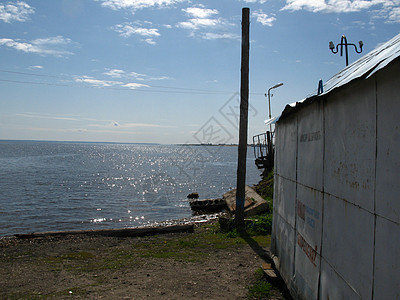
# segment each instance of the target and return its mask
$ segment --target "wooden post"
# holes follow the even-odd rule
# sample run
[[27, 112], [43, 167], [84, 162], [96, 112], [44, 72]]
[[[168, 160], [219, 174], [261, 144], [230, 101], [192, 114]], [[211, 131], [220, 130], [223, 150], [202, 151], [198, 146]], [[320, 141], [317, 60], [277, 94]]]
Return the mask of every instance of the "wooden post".
[[242, 39], [241, 76], [240, 99], [240, 111], [239, 134], [238, 160], [237, 171], [237, 181], [236, 202], [235, 219], [236, 227], [240, 230], [244, 230], [244, 213], [245, 191], [246, 168], [247, 148], [248, 111], [249, 80], [249, 24], [250, 8], [242, 8]]

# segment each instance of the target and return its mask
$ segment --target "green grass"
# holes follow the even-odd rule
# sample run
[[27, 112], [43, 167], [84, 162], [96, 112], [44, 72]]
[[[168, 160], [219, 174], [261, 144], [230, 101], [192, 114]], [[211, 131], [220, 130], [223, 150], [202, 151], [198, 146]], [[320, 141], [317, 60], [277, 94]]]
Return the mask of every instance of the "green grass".
[[[245, 230], [249, 236], [265, 235], [270, 235], [272, 228], [272, 217], [273, 217], [272, 213], [266, 213], [268, 214], [254, 216], [251, 218], [245, 220]], [[226, 236], [232, 238], [240, 237], [240, 233], [236, 226], [235, 220], [233, 219], [224, 219], [223, 226]]]
[[161, 235], [133, 243], [129, 248], [111, 248], [105, 250], [103, 254], [97, 256], [89, 252], [81, 251], [71, 252], [61, 255], [44, 257], [42, 261], [47, 264], [53, 269], [58, 270], [65, 269], [74, 273], [89, 272], [93, 272], [110, 269], [113, 270], [143, 264], [147, 258], [162, 259], [174, 259], [174, 260], [191, 262], [205, 260], [210, 251], [245, 245], [246, 241], [237, 234], [226, 233], [220, 232], [218, 223], [202, 225], [195, 233], [182, 236], [178, 238], [173, 238]]
[[149, 244], [138, 244], [133, 246], [140, 257], [151, 258], [157, 258], [172, 259], [190, 261], [196, 261], [204, 259], [206, 256], [205, 252], [200, 250], [209, 248], [220, 249], [226, 249], [238, 245], [244, 245], [246, 242], [238, 236], [232, 237], [229, 234], [220, 232], [218, 224], [207, 224], [200, 229], [194, 234], [185, 236], [179, 239], [169, 239], [161, 236], [155, 241]]
[[274, 180], [274, 172], [273, 170], [268, 173], [266, 177], [262, 177], [264, 178], [256, 185], [255, 189], [257, 193], [261, 196], [268, 202], [269, 206], [269, 212], [272, 212], [273, 204], [273, 200]]
[[246, 226], [246, 229], [249, 235], [267, 235], [271, 233], [272, 227], [272, 213], [267, 213], [269, 214], [256, 216], [252, 219], [254, 220]]
[[269, 235], [261, 235], [259, 236], [253, 236], [252, 239], [256, 242], [262, 247], [264, 248], [268, 248], [270, 246], [271, 242], [271, 236]]
[[[105, 247], [101, 253], [93, 249], [84, 251], [80, 250], [64, 252], [57, 255], [43, 255], [36, 261], [50, 272], [66, 271], [77, 277], [86, 274], [92, 281], [87, 285], [67, 286], [50, 294], [41, 294], [35, 291], [18, 293], [17, 291], [8, 295], [11, 299], [16, 298], [34, 299], [53, 298], [69, 296], [76, 297], [89, 297], [95, 286], [101, 286], [107, 279], [102, 271], [113, 270], [123, 270], [127, 268], [133, 268], [145, 264], [149, 259], [172, 260], [187, 262], [201, 262], [206, 260], [208, 256], [221, 249], [225, 249], [246, 246], [248, 241], [241, 237], [237, 231], [227, 232], [221, 232], [218, 222], [197, 227], [194, 233], [177, 235], [161, 235], [136, 239], [132, 239], [130, 243], [125, 243], [118, 246]], [[252, 235], [252, 240], [262, 247], [268, 247], [270, 243], [270, 235]], [[261, 293], [265, 288], [259, 282], [248, 289], [253, 298]], [[21, 252], [16, 257], [30, 254]]]
[[43, 261], [48, 264], [54, 269], [65, 269], [76, 273], [87, 272], [94, 272], [98, 270], [115, 269], [119, 269], [128, 265], [134, 265], [136, 257], [133, 252], [116, 249], [112, 249], [104, 253], [104, 255], [98, 257], [88, 252], [81, 251], [68, 253], [63, 255], [57, 256], [50, 256], [46, 257]]
[[264, 277], [264, 271], [260, 268], [258, 268], [255, 272], [255, 281], [252, 285], [248, 287], [248, 298], [251, 299], [264, 299], [268, 298], [271, 292], [272, 286]]

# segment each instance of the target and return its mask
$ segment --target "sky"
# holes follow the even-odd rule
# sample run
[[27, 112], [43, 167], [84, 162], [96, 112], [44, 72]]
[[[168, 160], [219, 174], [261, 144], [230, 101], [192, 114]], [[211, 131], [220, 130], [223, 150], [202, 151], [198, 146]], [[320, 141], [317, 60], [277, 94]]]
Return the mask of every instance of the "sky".
[[250, 7], [250, 55], [249, 138], [266, 130], [264, 122], [269, 114], [267, 90], [278, 83], [284, 84], [271, 91], [271, 116], [279, 115], [286, 104], [301, 100], [317, 91], [319, 80], [326, 81], [345, 67], [345, 58], [329, 51], [329, 40], [338, 45], [343, 35], [359, 49], [358, 41], [363, 40], [362, 54], [356, 54], [354, 47], [349, 47], [349, 62], [353, 62], [400, 32], [400, 0], [213, 0], [50, 0], [0, 1], [0, 6], [0, 139], [174, 144], [179, 143], [237, 143], [239, 104], [241, 53], [241, 23], [243, 7]]

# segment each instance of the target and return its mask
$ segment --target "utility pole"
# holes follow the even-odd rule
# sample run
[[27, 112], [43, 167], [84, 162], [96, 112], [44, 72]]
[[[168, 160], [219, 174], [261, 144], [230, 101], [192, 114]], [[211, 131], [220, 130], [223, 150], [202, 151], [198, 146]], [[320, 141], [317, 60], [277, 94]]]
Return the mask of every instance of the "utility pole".
[[244, 229], [244, 214], [245, 192], [246, 169], [247, 147], [248, 116], [248, 106], [249, 84], [249, 24], [250, 8], [242, 8], [242, 32], [241, 65], [241, 76], [240, 99], [240, 111], [239, 134], [238, 159], [237, 172], [237, 182], [236, 201], [235, 220], [236, 226], [239, 230]]

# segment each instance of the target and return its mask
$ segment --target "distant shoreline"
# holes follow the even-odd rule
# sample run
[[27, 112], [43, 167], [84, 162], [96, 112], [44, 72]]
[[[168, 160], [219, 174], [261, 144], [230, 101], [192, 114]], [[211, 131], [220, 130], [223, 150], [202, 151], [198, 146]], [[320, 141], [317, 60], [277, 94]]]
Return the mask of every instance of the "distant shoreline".
[[[16, 140], [0, 139], [0, 142], [37, 142], [42, 143], [40, 142], [47, 143], [70, 143], [93, 144], [125, 144], [144, 145], [163, 145], [163, 144], [157, 143], [138, 143], [118, 142], [103, 142], [83, 141], [63, 141], [43, 140]], [[169, 145], [167, 144], [165, 144], [165, 145]]]
[[[214, 147], [218, 146], [231, 147], [236, 147], [239, 145], [237, 144], [222, 144], [200, 143], [174, 143], [170, 144], [154, 143], [129, 142], [104, 142], [82, 141], [64, 141], [42, 140], [18, 140], [0, 139], [0, 143], [3, 142], [28, 142], [49, 143], [66, 143], [95, 144], [116, 144], [137, 145], [161, 145], [182, 146], [210, 146]], [[250, 144], [248, 144], [248, 146], [253, 146]]]

